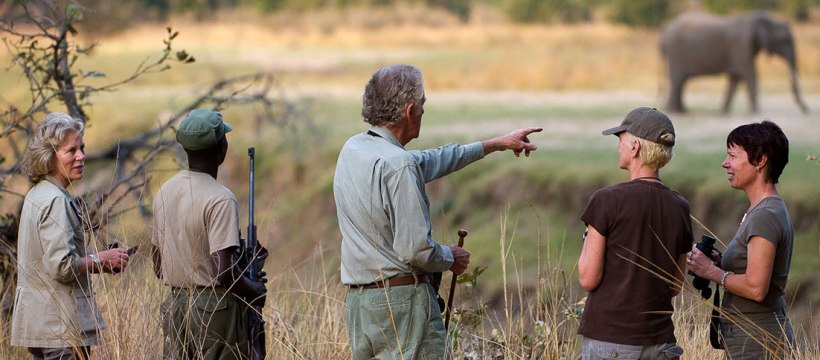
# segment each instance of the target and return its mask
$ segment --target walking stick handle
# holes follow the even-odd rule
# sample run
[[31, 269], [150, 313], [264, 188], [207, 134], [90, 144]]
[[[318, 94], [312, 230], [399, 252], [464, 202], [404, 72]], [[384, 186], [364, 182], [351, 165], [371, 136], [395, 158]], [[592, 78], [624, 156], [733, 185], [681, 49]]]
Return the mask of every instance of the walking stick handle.
[[[454, 273], [451, 282], [446, 310], [445, 321], [445, 331], [449, 330], [449, 322], [452, 311], [452, 304], [456, 285], [457, 277]], [[467, 230], [463, 229], [459, 229], [458, 232], [459, 239], [458, 243], [458, 247], [463, 247], [464, 243], [464, 239], [468, 234]]]

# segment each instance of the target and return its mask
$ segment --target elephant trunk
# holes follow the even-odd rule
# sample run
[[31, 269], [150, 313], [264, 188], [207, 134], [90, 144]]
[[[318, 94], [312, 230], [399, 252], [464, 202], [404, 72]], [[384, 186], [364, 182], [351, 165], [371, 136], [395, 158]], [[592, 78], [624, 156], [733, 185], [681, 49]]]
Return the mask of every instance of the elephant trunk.
[[803, 112], [804, 113], [808, 113], [809, 109], [803, 101], [799, 89], [799, 79], [797, 74], [796, 63], [795, 61], [791, 61], [789, 65], [790, 65], [791, 89], [796, 102]]

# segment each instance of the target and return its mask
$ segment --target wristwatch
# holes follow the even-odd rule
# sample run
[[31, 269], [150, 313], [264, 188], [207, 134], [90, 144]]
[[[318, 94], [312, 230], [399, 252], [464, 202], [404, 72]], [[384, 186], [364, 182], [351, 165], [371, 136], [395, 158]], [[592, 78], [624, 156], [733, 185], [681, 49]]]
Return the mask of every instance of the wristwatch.
[[101, 262], [99, 258], [96, 254], [92, 253], [93, 254], [89, 254], [89, 258], [93, 261], [95, 267], [99, 269], [101, 269]]

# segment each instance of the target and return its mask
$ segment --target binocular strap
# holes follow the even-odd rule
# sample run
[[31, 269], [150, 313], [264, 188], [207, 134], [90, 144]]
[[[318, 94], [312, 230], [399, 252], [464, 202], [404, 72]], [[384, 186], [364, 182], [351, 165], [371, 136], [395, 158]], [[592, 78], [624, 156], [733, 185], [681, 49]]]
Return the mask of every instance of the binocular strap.
[[720, 340], [719, 336], [720, 322], [720, 315], [719, 311], [720, 307], [720, 286], [716, 285], [713, 300], [713, 307], [710, 320], [709, 333], [710, 342], [711, 346], [715, 349], [724, 349], [724, 346]]

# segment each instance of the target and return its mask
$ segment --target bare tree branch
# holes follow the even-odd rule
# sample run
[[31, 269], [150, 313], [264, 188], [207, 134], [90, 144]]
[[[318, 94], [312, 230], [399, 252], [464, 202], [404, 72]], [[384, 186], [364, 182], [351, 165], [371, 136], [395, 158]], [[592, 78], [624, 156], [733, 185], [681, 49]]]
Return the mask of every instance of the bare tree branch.
[[125, 194], [132, 193], [137, 203], [136, 207], [144, 217], [150, 214], [144, 199], [139, 197], [136, 190], [145, 186], [150, 176], [147, 172], [148, 164], [152, 163], [157, 157], [178, 146], [175, 141], [161, 138], [171, 129], [189, 112], [197, 108], [208, 107], [219, 110], [230, 104], [260, 104], [265, 122], [280, 126], [289, 123], [282, 118], [301, 122], [305, 125], [310, 126], [310, 120], [303, 114], [290, 113], [296, 107], [290, 104], [276, 109], [277, 104], [289, 103], [281, 98], [272, 98], [271, 93], [280, 97], [284, 94], [271, 91], [277, 83], [273, 74], [261, 72], [221, 80], [213, 84], [199, 97], [185, 106], [155, 128], [120, 141], [107, 149], [91, 154], [87, 157], [87, 162], [108, 161], [116, 161], [115, 181], [107, 188], [86, 195], [94, 198], [93, 202], [89, 199], [91, 217], [96, 219], [95, 223], [103, 224], [104, 217], [110, 215], [113, 209], [126, 198]]
[[[172, 44], [178, 33], [168, 27], [163, 49], [156, 60], [145, 59], [125, 78], [101, 85], [87, 85], [83, 81], [106, 76], [98, 71], [79, 72], [73, 69], [78, 57], [89, 56], [96, 44], [84, 48], [72, 43], [76, 32], [74, 24], [80, 20], [83, 8], [74, 3], [60, 7], [49, 1], [32, 1], [20, 3], [29, 25], [24, 32], [6, 19], [0, 19], [0, 35], [11, 57], [11, 66], [17, 68], [26, 79], [30, 96], [27, 105], [9, 104], [1, 112], [0, 140], [12, 150], [11, 157], [0, 155], [0, 195], [9, 193], [7, 185], [11, 179], [22, 176], [19, 165], [25, 147], [36, 123], [35, 114], [50, 112], [49, 108], [59, 105], [73, 116], [89, 122], [85, 108], [91, 105], [91, 99], [95, 93], [115, 91], [143, 76], [169, 70], [171, 62], [186, 64], [196, 60], [184, 50], [174, 51]], [[122, 140], [108, 148], [88, 155], [86, 163], [112, 164], [102, 167], [102, 171], [113, 171], [112, 181], [108, 184], [98, 185], [81, 195], [90, 226], [105, 238], [113, 238], [107, 229], [108, 222], [130, 210], [137, 209], [142, 216], [150, 216], [147, 195], [154, 162], [164, 154], [172, 154], [181, 165], [185, 157], [171, 135], [174, 127], [191, 110], [204, 107], [220, 110], [229, 106], [250, 105], [257, 111], [256, 120], [257, 126], [272, 125], [285, 128], [296, 122], [311, 127], [309, 118], [287, 99], [272, 73], [259, 72], [221, 80], [211, 85], [198, 97], [178, 110], [156, 127]]]

